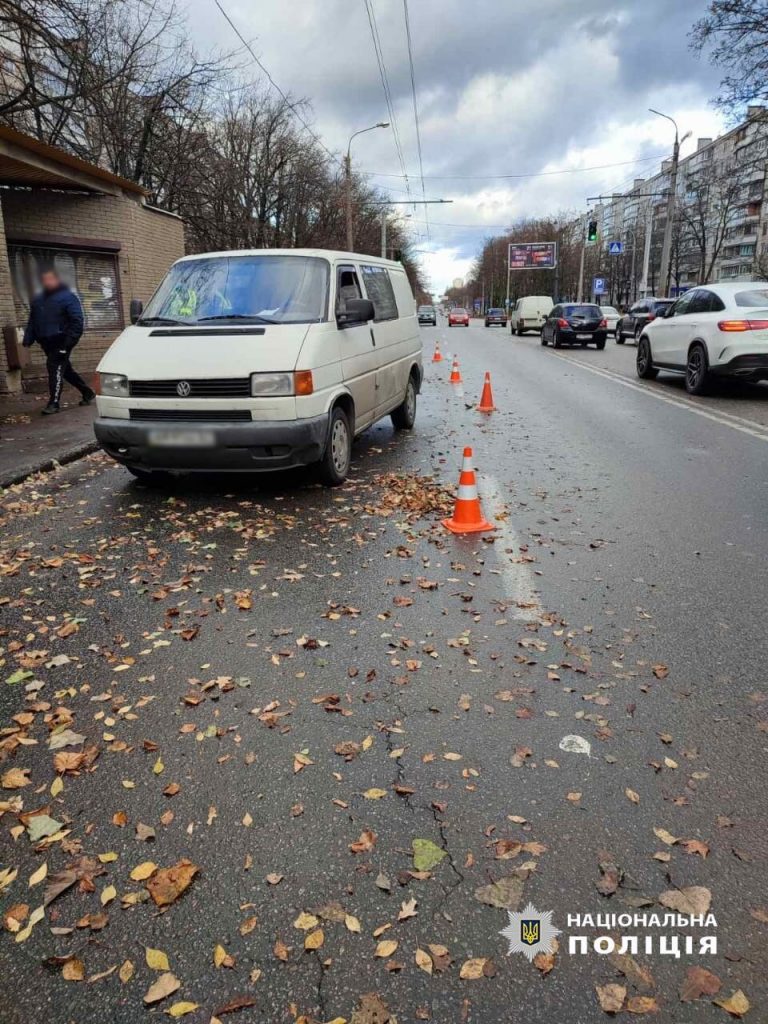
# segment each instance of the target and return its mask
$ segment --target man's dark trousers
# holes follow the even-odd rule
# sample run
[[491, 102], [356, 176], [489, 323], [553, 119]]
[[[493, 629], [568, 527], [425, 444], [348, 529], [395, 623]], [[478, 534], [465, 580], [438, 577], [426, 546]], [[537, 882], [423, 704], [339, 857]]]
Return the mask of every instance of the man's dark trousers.
[[72, 366], [70, 358], [74, 345], [68, 345], [63, 335], [58, 337], [43, 339], [40, 343], [46, 355], [50, 395], [50, 404], [59, 406], [64, 380], [79, 390], [84, 398], [92, 395], [92, 390]]

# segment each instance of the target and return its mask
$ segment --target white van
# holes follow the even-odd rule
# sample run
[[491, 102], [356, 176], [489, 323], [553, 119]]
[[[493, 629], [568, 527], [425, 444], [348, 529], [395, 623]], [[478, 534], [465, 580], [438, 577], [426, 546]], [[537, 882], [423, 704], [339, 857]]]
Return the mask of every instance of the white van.
[[274, 249], [211, 253], [186, 257], [174, 263], [144, 311], [138, 301], [131, 302], [131, 325], [115, 340], [98, 365], [100, 389], [95, 432], [100, 446], [138, 478], [148, 480], [160, 472], [217, 471], [267, 471], [317, 463], [324, 483], [338, 485], [347, 477], [353, 437], [387, 414], [398, 429], [412, 429], [422, 377], [422, 350], [413, 294], [402, 264], [374, 257], [326, 250]]
[[540, 330], [544, 323], [554, 304], [550, 296], [526, 296], [517, 300], [510, 318], [511, 324], [511, 331], [521, 336], [529, 330]]

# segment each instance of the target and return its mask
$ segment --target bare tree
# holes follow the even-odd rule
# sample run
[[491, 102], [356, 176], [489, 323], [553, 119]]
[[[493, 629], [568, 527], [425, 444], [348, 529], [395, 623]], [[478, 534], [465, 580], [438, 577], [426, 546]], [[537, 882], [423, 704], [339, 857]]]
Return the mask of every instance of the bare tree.
[[692, 46], [698, 50], [708, 49], [713, 63], [727, 70], [721, 84], [723, 91], [717, 103], [739, 118], [745, 105], [752, 103], [768, 103], [768, 0], [711, 0], [706, 15], [695, 24], [692, 33]]

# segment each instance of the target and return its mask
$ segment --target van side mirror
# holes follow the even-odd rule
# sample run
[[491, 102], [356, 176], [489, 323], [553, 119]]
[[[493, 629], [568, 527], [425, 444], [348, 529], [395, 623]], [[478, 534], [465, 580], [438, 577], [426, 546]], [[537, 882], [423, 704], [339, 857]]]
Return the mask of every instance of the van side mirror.
[[143, 312], [143, 302], [139, 299], [133, 298], [130, 302], [130, 318], [131, 324], [135, 324], [141, 316]]
[[344, 312], [340, 312], [337, 316], [337, 322], [339, 326], [345, 326], [366, 323], [374, 319], [375, 313], [373, 304], [369, 299], [357, 298], [351, 298], [346, 300]]

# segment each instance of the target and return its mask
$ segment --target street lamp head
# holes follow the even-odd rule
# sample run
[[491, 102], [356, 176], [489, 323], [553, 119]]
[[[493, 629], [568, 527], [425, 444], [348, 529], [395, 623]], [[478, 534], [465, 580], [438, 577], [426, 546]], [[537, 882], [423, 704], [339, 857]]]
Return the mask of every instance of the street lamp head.
[[376, 126], [378, 128], [385, 128], [390, 126], [390, 122], [378, 122]]

